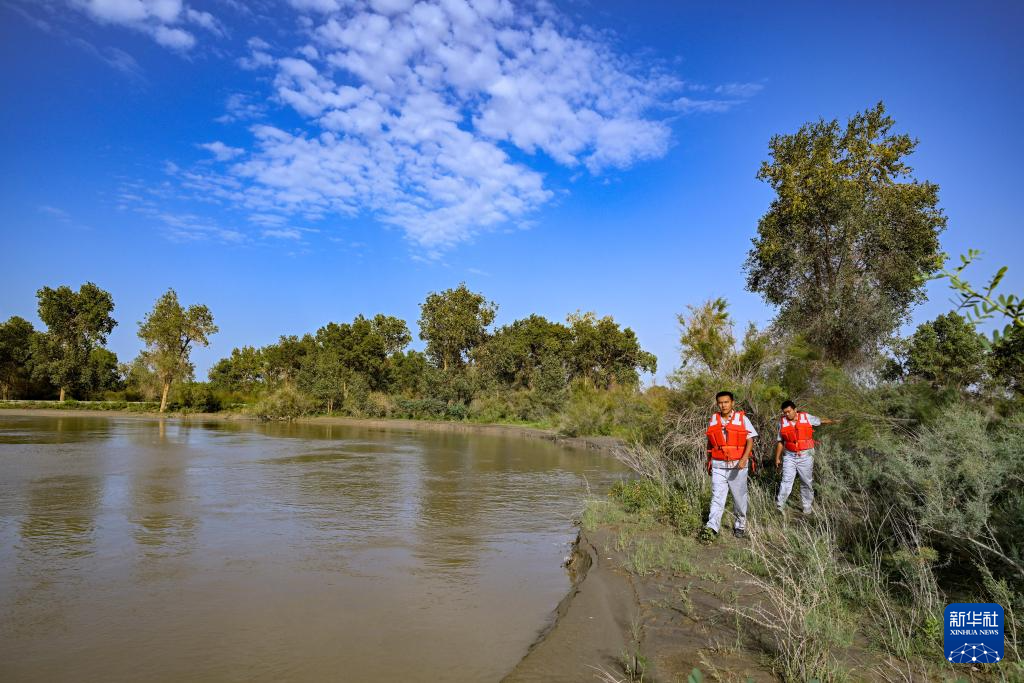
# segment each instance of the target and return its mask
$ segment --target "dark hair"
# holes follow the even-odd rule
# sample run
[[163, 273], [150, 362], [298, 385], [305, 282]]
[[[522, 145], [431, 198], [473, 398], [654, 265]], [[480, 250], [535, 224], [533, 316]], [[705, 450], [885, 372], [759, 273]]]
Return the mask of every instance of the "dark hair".
[[721, 398], [727, 396], [730, 400], [734, 400], [734, 397], [732, 393], [728, 391], [721, 391], [716, 394], [716, 401]]
[[782, 403], [781, 408], [783, 411], [787, 408], [791, 408], [796, 409], [796, 407], [795, 403], [791, 400], [787, 400]]

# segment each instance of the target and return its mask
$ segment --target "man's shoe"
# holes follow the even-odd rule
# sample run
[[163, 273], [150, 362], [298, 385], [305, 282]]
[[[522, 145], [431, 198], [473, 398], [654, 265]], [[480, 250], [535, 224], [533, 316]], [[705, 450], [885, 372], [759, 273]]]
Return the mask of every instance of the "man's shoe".
[[709, 545], [713, 543], [717, 537], [717, 533], [709, 527], [704, 527], [698, 536], [698, 541], [704, 545]]
[[734, 528], [733, 533], [734, 536], [741, 539], [746, 537], [746, 530], [742, 528]]

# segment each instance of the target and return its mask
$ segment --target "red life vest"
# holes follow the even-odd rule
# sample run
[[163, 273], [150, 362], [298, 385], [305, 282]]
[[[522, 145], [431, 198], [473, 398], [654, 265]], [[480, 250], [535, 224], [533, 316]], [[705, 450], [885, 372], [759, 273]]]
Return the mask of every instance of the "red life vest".
[[786, 450], [793, 453], [797, 453], [814, 448], [815, 444], [813, 437], [813, 428], [810, 422], [808, 413], [798, 411], [796, 421], [791, 421], [782, 415], [780, 427], [780, 435]]
[[728, 461], [737, 461], [742, 459], [748, 437], [743, 411], [735, 411], [729, 421], [725, 423], [719, 412], [714, 413], [706, 433], [710, 445], [708, 450], [710, 459]]

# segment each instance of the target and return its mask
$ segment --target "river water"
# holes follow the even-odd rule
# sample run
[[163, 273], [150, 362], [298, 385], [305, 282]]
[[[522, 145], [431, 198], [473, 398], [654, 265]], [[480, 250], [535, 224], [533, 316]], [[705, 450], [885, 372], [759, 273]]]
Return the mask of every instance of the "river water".
[[588, 487], [601, 491], [622, 469], [605, 455], [523, 438], [424, 432], [385, 432], [325, 425], [262, 426], [248, 423], [204, 423], [92, 417], [0, 417], [0, 681], [495, 681], [511, 669], [552, 617], [554, 608], [571, 586], [561, 563], [575, 534], [571, 519]]

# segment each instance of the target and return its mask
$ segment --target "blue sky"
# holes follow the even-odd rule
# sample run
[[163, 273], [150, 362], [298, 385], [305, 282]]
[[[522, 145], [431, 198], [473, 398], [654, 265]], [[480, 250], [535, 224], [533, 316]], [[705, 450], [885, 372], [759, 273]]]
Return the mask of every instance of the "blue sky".
[[[1013, 47], [1024, 23], [1021, 3], [912, 3], [610, 2], [520, 3], [448, 0], [326, 0], [182, 2], [178, 0], [8, 0], [0, 5], [0, 174], [0, 230], [5, 258], [0, 273], [0, 319], [19, 314], [37, 323], [34, 292], [40, 287], [93, 281], [113, 293], [118, 321], [109, 345], [125, 361], [140, 350], [136, 324], [165, 289], [174, 286], [183, 302], [209, 305], [222, 331], [193, 356], [200, 374], [237, 345], [272, 343], [279, 335], [312, 332], [325, 323], [383, 311], [414, 323], [425, 294], [464, 282], [499, 303], [499, 325], [534, 312], [559, 320], [578, 308], [608, 315], [636, 330], [644, 347], [658, 355], [660, 376], [678, 364], [676, 313], [711, 296], [727, 297], [738, 325], [772, 318], [760, 298], [745, 291], [742, 263], [772, 192], [754, 178], [770, 137], [821, 117], [842, 119], [883, 99], [900, 129], [920, 138], [914, 175], [938, 183], [949, 224], [942, 247], [954, 255], [972, 246], [986, 252], [975, 279], [1008, 264], [1007, 291], [1024, 292], [1024, 241], [1019, 213], [1023, 52]], [[912, 312], [917, 323], [948, 309], [947, 288], [935, 284], [930, 301]]]

